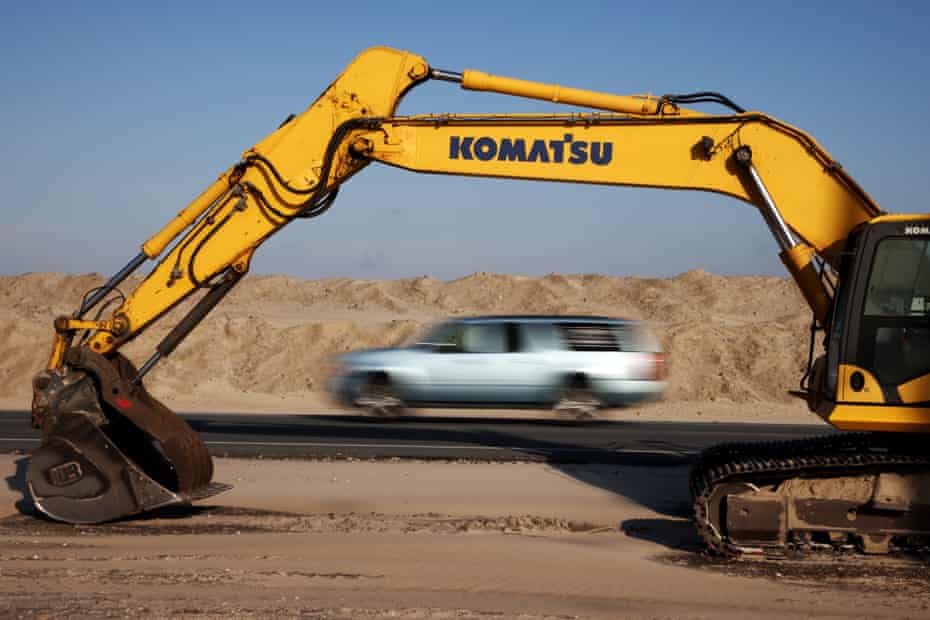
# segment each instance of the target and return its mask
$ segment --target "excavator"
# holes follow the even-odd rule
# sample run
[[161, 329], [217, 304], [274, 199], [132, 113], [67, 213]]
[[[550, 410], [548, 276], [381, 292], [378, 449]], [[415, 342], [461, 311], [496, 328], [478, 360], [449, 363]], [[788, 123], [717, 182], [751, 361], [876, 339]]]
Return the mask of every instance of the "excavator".
[[[37, 509], [52, 519], [77, 524], [104, 522], [207, 497], [227, 488], [212, 481], [212, 459], [201, 438], [177, 415], [148, 392], [143, 379], [161, 359], [166, 358], [244, 276], [258, 247], [290, 222], [319, 217], [331, 207], [341, 185], [372, 162], [425, 173], [709, 191], [730, 196], [757, 208], [776, 240], [781, 259], [813, 313], [808, 368], [795, 395], [840, 432], [791, 441], [718, 445], [702, 452], [689, 473], [695, 524], [709, 551], [722, 555], [812, 553], [822, 549], [882, 554], [925, 546], [930, 538], [930, 240], [930, 215], [888, 215], [810, 135], [762, 112], [747, 111], [717, 92], [677, 95], [615, 95], [476, 72], [435, 69], [417, 54], [376, 46], [361, 53], [302, 114], [289, 116], [140, 247], [141, 251], [100, 287], [87, 292], [75, 313], [54, 319], [54, 343], [47, 367], [33, 379], [32, 420], [43, 436], [27, 467], [28, 490]], [[574, 110], [567, 113], [395, 115], [399, 102], [411, 89], [431, 81], [458, 84], [461, 88], [565, 104]], [[138, 368], [120, 352], [121, 348], [194, 294], [187, 311]], [[124, 295], [119, 286], [148, 260], [158, 262], [133, 290]], [[686, 106], [716, 103], [723, 113], [705, 113]], [[823, 333], [822, 355], [813, 345], [818, 333]]]

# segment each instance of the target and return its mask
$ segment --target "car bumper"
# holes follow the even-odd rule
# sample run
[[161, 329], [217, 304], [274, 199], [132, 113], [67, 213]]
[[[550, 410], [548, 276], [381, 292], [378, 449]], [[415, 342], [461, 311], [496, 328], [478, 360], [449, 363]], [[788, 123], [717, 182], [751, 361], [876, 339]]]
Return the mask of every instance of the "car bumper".
[[667, 388], [667, 383], [663, 381], [629, 380], [619, 380], [601, 379], [592, 382], [592, 387], [599, 398], [606, 407], [621, 407], [635, 404], [658, 401], [662, 399]]

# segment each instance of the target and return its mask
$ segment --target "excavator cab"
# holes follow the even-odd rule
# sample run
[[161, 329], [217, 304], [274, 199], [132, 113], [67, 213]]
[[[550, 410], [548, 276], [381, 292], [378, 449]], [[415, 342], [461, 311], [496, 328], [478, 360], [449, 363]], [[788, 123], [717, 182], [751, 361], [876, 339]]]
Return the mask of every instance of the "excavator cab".
[[838, 429], [874, 432], [834, 434], [789, 442], [722, 444], [704, 451], [691, 471], [690, 480], [697, 528], [711, 550], [725, 555], [852, 548], [875, 554], [918, 548], [930, 541], [930, 464], [925, 433], [930, 432], [930, 216], [879, 216], [854, 228], [847, 238], [838, 262], [838, 283], [826, 321], [826, 353], [813, 365], [813, 375], [806, 394], [810, 408]]
[[820, 393], [824, 398], [814, 410], [838, 428], [850, 430], [930, 430], [930, 218], [916, 217], [882, 216], [856, 229], [850, 234], [840, 262], [840, 284], [836, 293], [827, 339], [826, 372], [822, 375]]

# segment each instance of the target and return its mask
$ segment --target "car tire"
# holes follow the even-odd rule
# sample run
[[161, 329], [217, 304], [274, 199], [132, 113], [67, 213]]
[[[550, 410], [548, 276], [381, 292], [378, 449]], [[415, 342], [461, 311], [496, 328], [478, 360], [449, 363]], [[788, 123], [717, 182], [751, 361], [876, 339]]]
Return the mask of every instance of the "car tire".
[[388, 376], [383, 373], [372, 373], [366, 377], [360, 386], [355, 404], [365, 410], [369, 415], [382, 419], [394, 419], [401, 416], [404, 411], [404, 403], [397, 395]]
[[558, 399], [552, 407], [557, 416], [568, 419], [581, 420], [592, 419], [603, 404], [601, 400], [593, 391], [586, 377], [582, 376], [573, 376], [566, 380], [565, 385], [561, 388]]

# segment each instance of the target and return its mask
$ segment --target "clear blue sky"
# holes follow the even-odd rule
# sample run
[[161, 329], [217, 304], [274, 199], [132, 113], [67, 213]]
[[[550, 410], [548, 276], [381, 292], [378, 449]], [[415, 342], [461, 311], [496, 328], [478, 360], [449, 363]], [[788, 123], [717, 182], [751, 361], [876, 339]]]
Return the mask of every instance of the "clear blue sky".
[[[469, 69], [619, 93], [719, 90], [747, 108], [762, 110], [810, 132], [888, 212], [926, 212], [930, 183], [927, 167], [930, 150], [929, 3], [923, 2], [506, 2], [195, 2], [13, 2], [5, 3], [0, 28], [0, 185], [0, 274], [47, 271], [111, 273], [137, 252], [139, 246], [246, 149], [276, 127], [289, 112], [301, 112], [361, 49], [384, 44], [423, 54], [435, 68]], [[345, 185], [335, 207], [322, 218], [294, 224], [260, 248], [253, 271], [305, 277], [395, 278], [426, 274], [447, 280], [480, 270], [541, 275], [551, 272], [667, 276], [698, 267], [718, 273], [784, 274], [766, 227], [752, 207], [713, 194], [428, 176], [372, 166]], [[462, 91], [450, 84], [432, 82], [413, 91], [403, 102], [400, 113], [540, 111], [554, 106]]]

